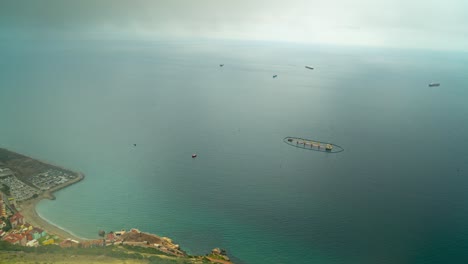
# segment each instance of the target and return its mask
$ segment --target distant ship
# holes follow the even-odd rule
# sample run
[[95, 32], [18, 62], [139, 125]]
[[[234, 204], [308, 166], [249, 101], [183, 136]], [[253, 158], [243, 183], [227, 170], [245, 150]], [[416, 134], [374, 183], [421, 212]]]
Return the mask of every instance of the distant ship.
[[223, 64], [218, 65], [221, 67], [222, 67], [225, 65]]
[[309, 66], [305, 66], [306, 70], [307, 69], [313, 70], [314, 68]]
[[304, 149], [318, 151], [320, 152], [337, 153], [344, 151], [345, 150], [341, 147], [335, 144], [330, 143], [322, 142], [315, 140], [306, 139], [295, 137], [285, 137], [283, 141], [287, 144], [296, 147]]
[[436, 87], [440, 86], [440, 83], [429, 83], [429, 87]]
[[278, 75], [273, 75], [273, 78], [277, 78]]

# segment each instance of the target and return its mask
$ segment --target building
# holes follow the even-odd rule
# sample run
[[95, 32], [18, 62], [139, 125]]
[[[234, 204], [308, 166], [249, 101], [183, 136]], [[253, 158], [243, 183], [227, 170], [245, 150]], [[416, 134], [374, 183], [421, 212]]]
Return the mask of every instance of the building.
[[36, 240], [35, 239], [28, 241], [26, 244], [26, 246], [31, 247], [35, 247], [39, 246], [39, 242]]
[[114, 242], [116, 238], [116, 237], [113, 232], [111, 232], [107, 234], [106, 239], [107, 242]]
[[71, 239], [67, 239], [65, 240], [60, 243], [60, 247], [65, 248], [73, 247], [77, 247], [79, 246], [79, 242], [75, 240]]
[[16, 228], [19, 225], [23, 225], [24, 223], [24, 218], [19, 212], [10, 217], [10, 220], [9, 218], [12, 228]]
[[118, 237], [119, 237], [126, 233], [126, 230], [122, 229], [121, 231], [114, 232], [115, 236]]
[[50, 245], [55, 243], [55, 241], [52, 237], [51, 239], [48, 239], [42, 242], [42, 245], [46, 246], [44, 245]]
[[36, 239], [37, 240], [43, 237], [47, 236], [47, 232], [39, 228], [36, 227], [31, 230], [28, 232], [32, 235], [33, 239]]
[[3, 195], [4, 194], [0, 193], [0, 217], [6, 217], [7, 215], [6, 206], [4, 200]]
[[10, 170], [12, 169], [6, 168], [0, 168], [0, 178], [6, 178], [14, 175], [12, 171]]
[[25, 246], [27, 242], [26, 240], [26, 236], [25, 236], [18, 234], [14, 234], [12, 233], [7, 235], [2, 239], [5, 241], [14, 245], [20, 245]]
[[22, 232], [27, 232], [32, 230], [33, 228], [33, 226], [28, 223], [24, 223], [26, 224], [21, 225], [20, 230], [21, 228]]
[[6, 223], [4, 221], [0, 220], [0, 229], [6, 226]]
[[100, 240], [95, 240], [83, 241], [81, 244], [83, 248], [87, 248], [98, 247], [105, 246], [105, 244], [103, 244], [103, 240], [102, 240], [98, 239]]

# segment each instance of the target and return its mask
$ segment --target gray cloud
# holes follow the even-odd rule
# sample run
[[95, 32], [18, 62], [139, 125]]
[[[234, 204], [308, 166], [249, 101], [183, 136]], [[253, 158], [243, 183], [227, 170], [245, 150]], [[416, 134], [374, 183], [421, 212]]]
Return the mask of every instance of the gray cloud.
[[468, 20], [468, 1], [460, 0], [415, 0], [411, 1], [397, 0], [291, 0], [287, 1], [241, 0], [234, 1], [220, 0], [207, 0], [189, 1], [167, 0], [161, 1], [139, 0], [130, 1], [118, 0], [83, 0], [77, 1], [55, 0], [20, 0], [16, 1], [2, 0], [0, 4], [0, 27], [5, 32], [19, 31], [35, 34], [39, 32], [52, 32], [56, 34], [80, 35], [85, 34], [95, 35], [118, 34], [148, 38], [169, 36], [226, 38], [241, 39], [256, 39], [324, 43], [446, 49], [468, 49]]

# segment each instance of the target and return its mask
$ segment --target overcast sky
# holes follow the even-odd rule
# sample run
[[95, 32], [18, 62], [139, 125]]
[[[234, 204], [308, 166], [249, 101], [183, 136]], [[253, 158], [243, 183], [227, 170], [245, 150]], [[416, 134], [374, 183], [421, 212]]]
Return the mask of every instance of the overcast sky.
[[51, 34], [55, 35], [107, 37], [112, 35], [149, 38], [174, 37], [188, 37], [267, 40], [301, 42], [383, 46], [435, 49], [468, 50], [468, 0], [284, 0], [280, 1], [246, 0], [76, 0], [0, 0], [0, 33], [13, 35], [18, 33], [29, 35]]

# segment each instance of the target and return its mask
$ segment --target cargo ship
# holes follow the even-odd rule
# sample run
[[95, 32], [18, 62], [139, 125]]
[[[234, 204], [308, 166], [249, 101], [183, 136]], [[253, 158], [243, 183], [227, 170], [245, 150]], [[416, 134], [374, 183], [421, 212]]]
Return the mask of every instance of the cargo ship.
[[345, 150], [341, 147], [337, 145], [332, 143], [322, 142], [315, 140], [306, 139], [295, 137], [286, 137], [282, 140], [287, 144], [296, 147], [304, 149], [330, 153], [338, 153], [343, 151]]

